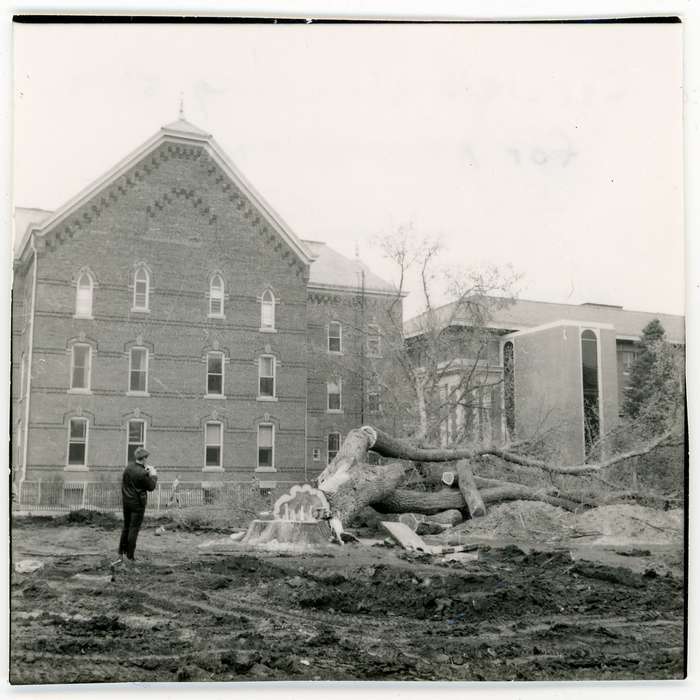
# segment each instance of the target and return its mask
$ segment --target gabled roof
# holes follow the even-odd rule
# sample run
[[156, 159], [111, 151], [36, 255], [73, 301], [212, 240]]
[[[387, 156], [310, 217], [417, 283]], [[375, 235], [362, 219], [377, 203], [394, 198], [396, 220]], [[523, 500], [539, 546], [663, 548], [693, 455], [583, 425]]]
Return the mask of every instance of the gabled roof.
[[211, 138], [211, 134], [208, 133], [184, 119], [184, 117], [180, 117], [179, 119], [167, 125], [162, 127], [162, 131], [175, 134], [191, 135], [209, 138]]
[[[545, 302], [522, 299], [494, 312], [490, 326], [500, 329], [516, 331], [564, 320], [609, 324], [613, 326], [618, 338], [634, 340], [640, 338], [644, 327], [654, 319], [659, 319], [666, 332], [666, 337], [670, 342], [685, 343], [685, 316], [629, 310], [616, 306], [589, 303], [577, 305]], [[404, 332], [408, 337], [420, 334], [421, 325], [424, 321], [424, 314], [405, 321]], [[454, 302], [436, 309], [438, 325], [449, 323], [454, 311]], [[460, 319], [456, 318], [452, 320], [452, 325], [461, 325]]]
[[182, 118], [160, 129], [156, 134], [70, 200], [46, 218], [29, 226], [20, 247], [15, 250], [16, 259], [20, 259], [27, 254], [28, 242], [32, 233], [40, 237], [45, 235], [105, 188], [113, 183], [141, 160], [166, 142], [193, 144], [201, 145], [224, 172], [250, 200], [280, 237], [284, 240], [304, 264], [311, 264], [313, 257], [309, 250], [236, 167], [216, 142], [211, 135]]
[[15, 207], [13, 218], [13, 257], [18, 257], [21, 250], [24, 246], [29, 232], [32, 227], [39, 225], [47, 219], [53, 212], [44, 209], [23, 207]]
[[309, 287], [323, 289], [336, 289], [351, 290], [356, 293], [362, 285], [361, 271], [364, 271], [364, 289], [369, 292], [396, 295], [397, 291], [396, 287], [373, 273], [364, 263], [357, 259], [353, 260], [346, 257], [323, 242], [317, 241], [304, 240], [303, 242], [315, 257], [310, 269]]

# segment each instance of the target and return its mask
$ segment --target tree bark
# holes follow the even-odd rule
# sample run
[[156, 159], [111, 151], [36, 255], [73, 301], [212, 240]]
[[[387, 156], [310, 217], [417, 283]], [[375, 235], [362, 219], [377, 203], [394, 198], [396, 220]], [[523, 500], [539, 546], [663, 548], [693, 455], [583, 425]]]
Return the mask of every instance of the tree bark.
[[339, 518], [343, 525], [350, 521], [363, 508], [385, 498], [394, 492], [405, 472], [405, 465], [399, 462], [383, 465], [375, 465], [361, 464], [355, 465], [349, 473], [349, 478], [344, 482], [333, 492], [325, 492], [333, 515]]
[[318, 488], [327, 495], [335, 492], [343, 484], [350, 479], [350, 470], [358, 464], [367, 462], [367, 451], [374, 441], [374, 429], [368, 426], [358, 429], [351, 430], [347, 435], [334, 459], [322, 472], [317, 479]]
[[467, 460], [459, 460], [456, 465], [456, 471], [458, 479], [458, 487], [468, 507], [471, 518], [475, 518], [484, 516], [486, 512], [485, 506], [476, 484], [474, 478], [471, 468]]
[[[422, 492], [404, 489], [397, 489], [378, 502], [372, 504], [373, 508], [381, 513], [399, 513], [410, 512], [431, 515], [447, 509], [469, 510], [464, 498], [458, 490], [446, 488], [433, 492]], [[571, 511], [581, 510], [586, 505], [561, 497], [553, 496], [541, 491], [522, 486], [509, 486], [485, 489], [480, 493], [485, 504], [516, 500], [537, 500]]]

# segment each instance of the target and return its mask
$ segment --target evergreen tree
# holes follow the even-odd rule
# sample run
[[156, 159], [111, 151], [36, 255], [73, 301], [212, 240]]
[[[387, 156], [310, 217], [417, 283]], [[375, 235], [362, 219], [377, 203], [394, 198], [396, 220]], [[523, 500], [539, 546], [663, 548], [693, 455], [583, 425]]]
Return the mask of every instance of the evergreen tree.
[[682, 372], [677, 351], [665, 339], [665, 331], [658, 319], [654, 319], [643, 329], [639, 353], [632, 367], [629, 387], [625, 392], [623, 411], [628, 418], [639, 421], [644, 424], [646, 430], [655, 433], [667, 430], [679, 414], [679, 410], [682, 406]]

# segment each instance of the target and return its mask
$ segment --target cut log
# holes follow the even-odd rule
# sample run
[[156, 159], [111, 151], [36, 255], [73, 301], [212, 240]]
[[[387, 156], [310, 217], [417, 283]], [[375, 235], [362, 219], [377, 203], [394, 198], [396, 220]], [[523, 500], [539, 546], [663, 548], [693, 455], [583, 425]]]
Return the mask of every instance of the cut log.
[[415, 529], [416, 534], [421, 536], [426, 535], [433, 535], [440, 534], [451, 527], [448, 525], [440, 524], [427, 519], [418, 523]]
[[399, 462], [383, 465], [357, 464], [347, 470], [343, 481], [335, 491], [325, 492], [334, 517], [338, 517], [343, 525], [347, 523], [358, 513], [367, 506], [382, 500], [393, 492], [405, 474], [405, 465]]
[[475, 482], [471, 468], [467, 460], [461, 460], [456, 463], [456, 472], [458, 479], [458, 487], [468, 507], [471, 518], [484, 517], [486, 510], [485, 505]]
[[[446, 489], [433, 492], [426, 492], [403, 489], [397, 489], [379, 502], [372, 504], [373, 508], [381, 513], [397, 513], [410, 512], [427, 514], [431, 515], [447, 509], [469, 510], [462, 494], [457, 489]], [[542, 491], [533, 489], [523, 486], [509, 486], [481, 490], [481, 495], [485, 504], [516, 500], [539, 500], [572, 512], [583, 509], [585, 505], [568, 499], [549, 495]]]
[[521, 500], [541, 501], [560, 508], [573, 512], [583, 510], [586, 506], [580, 503], [561, 497], [552, 496], [542, 491], [523, 486], [515, 487], [509, 486], [507, 487], [499, 487], [482, 490], [481, 495], [486, 503], [494, 503], [506, 501]]
[[452, 526], [459, 524], [465, 519], [463, 515], [458, 509], [449, 509], [451, 510], [442, 511], [428, 517], [428, 520], [440, 524]]
[[334, 493], [343, 484], [350, 479], [349, 470], [359, 463], [367, 463], [367, 452], [374, 440], [375, 430], [369, 426], [364, 428], [351, 430], [347, 435], [340, 448], [337, 455], [318, 477], [317, 482], [317, 487], [326, 494]]
[[397, 513], [412, 512], [432, 515], [450, 509], [466, 510], [467, 506], [462, 495], [457, 489], [446, 488], [438, 491], [428, 492], [405, 489], [397, 489], [378, 502], [372, 504], [373, 508], [381, 513]]

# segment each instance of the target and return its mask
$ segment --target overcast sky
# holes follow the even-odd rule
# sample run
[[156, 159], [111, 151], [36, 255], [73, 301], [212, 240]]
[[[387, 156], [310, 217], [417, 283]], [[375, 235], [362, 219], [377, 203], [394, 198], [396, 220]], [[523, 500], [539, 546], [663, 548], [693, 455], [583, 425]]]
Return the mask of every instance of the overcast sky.
[[[522, 276], [521, 297], [554, 302], [619, 304], [635, 309], [683, 314], [682, 57], [681, 25], [519, 25], [305, 26], [196, 25], [178, 26], [15, 25], [15, 205], [55, 209], [155, 133], [160, 126], [176, 119], [181, 91], [188, 120], [212, 133], [226, 152], [299, 237], [323, 240], [350, 257], [358, 243], [362, 257], [378, 274], [391, 279], [392, 271], [369, 242], [409, 223], [418, 235], [442, 237], [453, 265], [511, 264]], [[407, 316], [419, 309], [413, 294], [406, 301]]]

